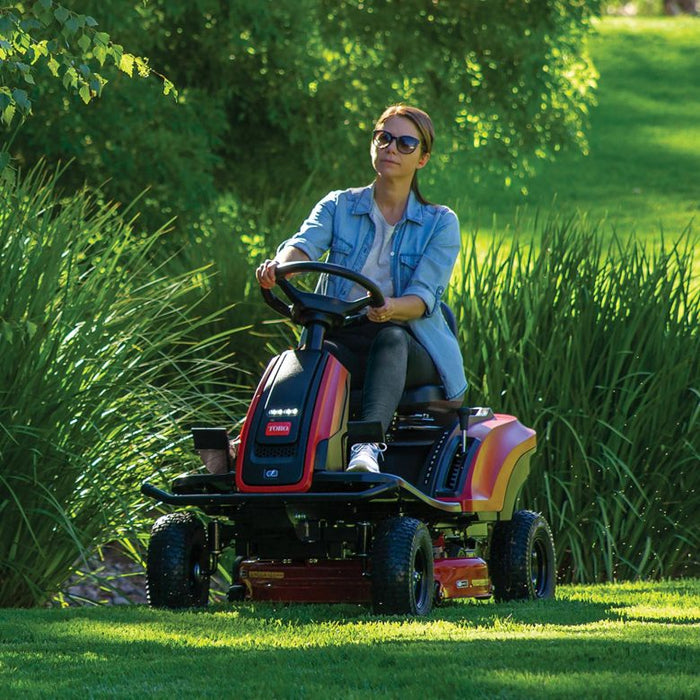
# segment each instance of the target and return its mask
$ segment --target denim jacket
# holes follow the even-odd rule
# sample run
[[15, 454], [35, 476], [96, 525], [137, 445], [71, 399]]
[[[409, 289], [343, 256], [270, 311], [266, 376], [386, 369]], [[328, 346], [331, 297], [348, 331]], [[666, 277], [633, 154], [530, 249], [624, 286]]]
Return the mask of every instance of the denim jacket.
[[[429, 353], [442, 379], [447, 399], [457, 398], [466, 391], [467, 385], [461, 354], [457, 340], [447, 325], [440, 308], [440, 301], [448, 284], [461, 245], [461, 236], [457, 216], [446, 206], [422, 205], [411, 191], [403, 218], [397, 223], [393, 236], [391, 270], [396, 296], [417, 295], [425, 302], [426, 312], [423, 317], [407, 322], [411, 332]], [[280, 245], [279, 250], [288, 245], [296, 247], [316, 261], [329, 251], [328, 261], [360, 273], [369, 254], [375, 235], [375, 228], [370, 216], [374, 186], [359, 188], [331, 192], [316, 205], [297, 233]], [[334, 297], [345, 298], [352, 285], [352, 281], [332, 276], [319, 281], [319, 291]]]

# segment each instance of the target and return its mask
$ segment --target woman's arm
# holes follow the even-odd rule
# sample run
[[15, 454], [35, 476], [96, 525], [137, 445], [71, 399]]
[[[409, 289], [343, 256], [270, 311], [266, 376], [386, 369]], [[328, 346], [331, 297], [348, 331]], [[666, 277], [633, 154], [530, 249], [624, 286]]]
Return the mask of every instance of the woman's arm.
[[367, 316], [369, 320], [374, 322], [399, 321], [410, 321], [421, 317], [425, 314], [426, 308], [425, 302], [418, 296], [409, 294], [401, 297], [385, 297], [385, 306], [373, 308], [368, 306]]
[[447, 287], [461, 246], [461, 234], [458, 220], [455, 213], [445, 207], [416, 266], [407, 285], [403, 287], [401, 291], [404, 296], [416, 295], [424, 301], [426, 310], [424, 314], [429, 315], [439, 308], [439, 302]]

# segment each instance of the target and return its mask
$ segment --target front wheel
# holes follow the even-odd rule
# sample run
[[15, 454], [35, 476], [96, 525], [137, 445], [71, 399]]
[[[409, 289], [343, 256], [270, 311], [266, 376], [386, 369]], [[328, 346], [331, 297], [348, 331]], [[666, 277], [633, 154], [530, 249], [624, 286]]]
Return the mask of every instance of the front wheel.
[[180, 608], [203, 607], [207, 605], [210, 585], [209, 572], [209, 555], [204, 527], [201, 521], [191, 513], [171, 513], [159, 518], [153, 526], [147, 554], [147, 591], [149, 604], [154, 607]]
[[490, 548], [489, 569], [494, 589], [494, 596], [497, 601], [503, 601], [525, 599], [545, 599], [554, 597], [556, 582], [556, 571], [554, 541], [548, 523], [542, 515], [531, 511], [523, 510], [515, 512], [511, 521], [501, 521], [495, 524]]
[[378, 527], [373, 546], [371, 565], [373, 610], [380, 614], [394, 614], [427, 615], [432, 608], [435, 583], [434, 576], [432, 542], [426, 525], [418, 520], [406, 517], [397, 517], [381, 522]]

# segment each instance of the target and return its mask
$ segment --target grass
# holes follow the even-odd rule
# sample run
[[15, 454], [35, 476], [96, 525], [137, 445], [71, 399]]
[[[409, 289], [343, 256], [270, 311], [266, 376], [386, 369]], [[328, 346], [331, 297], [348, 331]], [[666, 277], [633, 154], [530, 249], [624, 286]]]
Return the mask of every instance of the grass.
[[218, 606], [207, 612], [172, 612], [139, 607], [5, 610], [0, 618], [0, 694], [5, 697], [100, 697], [141, 698], [194, 697], [359, 698], [488, 697], [694, 698], [700, 694], [697, 661], [700, 644], [700, 580], [594, 586], [561, 586], [556, 601], [496, 605], [489, 602], [464, 601], [435, 610], [428, 619], [375, 618], [360, 606], [245, 604]]
[[[540, 164], [537, 174], [525, 183], [527, 193], [522, 195], [517, 185], [505, 191], [497, 182], [488, 179], [481, 187], [471, 186], [455, 174], [460, 172], [460, 160], [436, 176], [435, 187], [426, 187], [426, 195], [440, 192], [439, 200], [453, 205], [467, 230], [502, 231], [529, 228], [538, 215], [541, 220], [554, 212], [567, 216], [578, 213], [594, 221], [605, 221], [605, 228], [626, 235], [634, 232], [642, 238], [657, 241], [661, 230], [674, 240], [694, 220], [697, 233], [700, 202], [698, 175], [700, 167], [700, 96], [697, 79], [700, 63], [697, 47], [700, 43], [700, 23], [694, 17], [648, 18], [606, 18], [597, 24], [597, 33], [590, 40], [590, 51], [600, 74], [597, 106], [591, 111], [590, 154], [563, 153], [555, 162]], [[461, 161], [468, 162], [468, 154]]]

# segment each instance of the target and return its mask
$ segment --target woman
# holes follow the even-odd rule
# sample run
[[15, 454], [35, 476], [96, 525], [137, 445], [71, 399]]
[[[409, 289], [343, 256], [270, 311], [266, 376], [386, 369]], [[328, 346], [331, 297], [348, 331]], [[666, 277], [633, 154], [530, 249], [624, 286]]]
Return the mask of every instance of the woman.
[[[373, 280], [385, 295], [385, 304], [379, 308], [368, 307], [364, 322], [328, 334], [325, 346], [350, 370], [353, 387], [363, 387], [361, 420], [380, 422], [386, 433], [404, 389], [424, 384], [443, 384], [447, 399], [459, 399], [467, 387], [459, 345], [445, 322], [440, 304], [460, 248], [460, 229], [456, 215], [447, 207], [427, 203], [418, 189], [417, 174], [429, 161], [434, 139], [433, 125], [427, 113], [414, 107], [396, 104], [385, 110], [375, 125], [371, 146], [371, 158], [376, 177], [368, 187], [331, 192], [319, 202], [296, 234], [280, 245], [274, 259], [263, 262], [255, 273], [260, 286], [270, 289], [275, 283], [275, 268], [281, 263], [319, 259], [329, 250], [328, 261], [358, 271]], [[379, 472], [379, 456], [386, 447], [378, 443], [353, 444], [348, 471]], [[353, 299], [366, 293], [348, 280], [329, 276], [322, 289], [330, 296]]]

